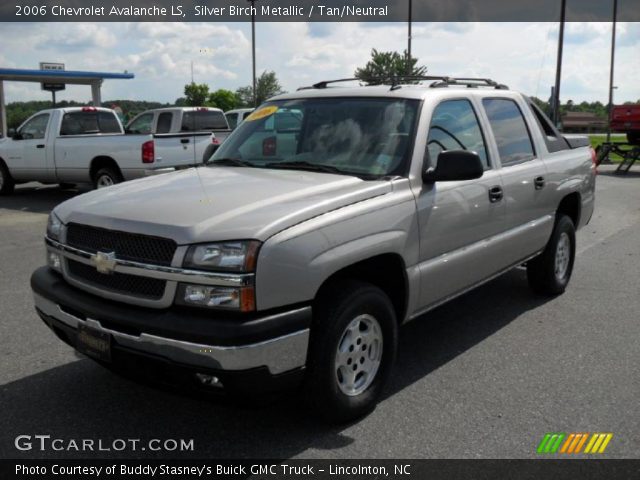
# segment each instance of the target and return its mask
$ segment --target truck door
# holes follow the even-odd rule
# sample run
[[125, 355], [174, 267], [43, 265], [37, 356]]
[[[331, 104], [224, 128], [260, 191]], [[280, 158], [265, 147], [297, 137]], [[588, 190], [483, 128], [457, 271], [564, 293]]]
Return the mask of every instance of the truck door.
[[504, 197], [506, 205], [506, 229], [511, 238], [508, 248], [504, 250], [503, 255], [513, 262], [520, 260], [543, 248], [550, 235], [554, 219], [548, 209], [547, 171], [544, 161], [540, 159], [535, 150], [531, 134], [523, 116], [522, 109], [514, 99], [506, 98], [484, 98], [482, 101], [495, 141], [501, 164], [501, 172], [504, 184]]
[[19, 129], [17, 138], [20, 145], [17, 145], [16, 154], [22, 158], [14, 160], [18, 174], [16, 178], [23, 177], [30, 180], [48, 180], [50, 175], [55, 172], [49, 172], [47, 165], [47, 150], [46, 146], [47, 136], [47, 129], [50, 117], [50, 113], [42, 113], [31, 118]]
[[504, 265], [499, 255], [500, 243], [499, 239], [504, 230], [505, 204], [501, 177], [494, 161], [490, 156], [482, 129], [475, 108], [468, 99], [443, 100], [433, 111], [428, 134], [425, 165], [435, 166], [440, 152], [447, 150], [467, 150], [477, 152], [484, 164], [484, 172], [482, 177], [472, 180], [446, 182], [424, 183], [417, 196], [418, 220], [420, 232], [420, 263], [421, 289], [420, 302], [423, 307], [433, 304], [464, 289], [493, 274]]

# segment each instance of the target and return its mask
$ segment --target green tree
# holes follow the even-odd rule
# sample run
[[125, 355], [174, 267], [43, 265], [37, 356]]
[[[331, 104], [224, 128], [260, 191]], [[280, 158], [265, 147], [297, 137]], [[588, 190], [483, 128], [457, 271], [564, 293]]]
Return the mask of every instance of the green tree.
[[[427, 66], [417, 66], [418, 59], [409, 55], [406, 50], [401, 54], [397, 52], [380, 52], [376, 49], [372, 49], [371, 54], [371, 59], [363, 68], [359, 68], [354, 72], [354, 76], [370, 85], [374, 85], [388, 83], [389, 79], [399, 76], [421, 76], [425, 75], [427, 71]], [[417, 80], [402, 82], [404, 83], [418, 83]]]
[[197, 84], [193, 82], [184, 86], [184, 94], [186, 98], [186, 104], [189, 106], [205, 106], [209, 96], [209, 89], [208, 85], [204, 84]]
[[218, 89], [210, 94], [208, 100], [210, 106], [216, 107], [222, 109], [223, 111], [227, 111], [235, 108], [238, 103], [238, 99], [235, 93], [229, 90], [223, 89]]
[[[265, 71], [256, 79], [256, 106], [261, 104], [269, 98], [279, 94], [285, 93], [278, 80], [274, 71]], [[238, 107], [253, 107], [253, 88], [250, 84], [250, 86], [241, 87], [236, 90], [236, 95], [238, 99]]]

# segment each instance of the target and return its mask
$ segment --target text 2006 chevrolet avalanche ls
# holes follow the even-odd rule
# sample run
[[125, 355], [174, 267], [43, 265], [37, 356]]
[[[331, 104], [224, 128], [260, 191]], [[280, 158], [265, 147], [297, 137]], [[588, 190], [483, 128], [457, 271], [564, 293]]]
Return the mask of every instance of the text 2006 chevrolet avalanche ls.
[[35, 271], [31, 280], [38, 314], [63, 341], [114, 369], [144, 368], [146, 372], [181, 372], [180, 377], [219, 391], [270, 389], [300, 381], [314, 410], [334, 421], [350, 420], [373, 409], [390, 374], [397, 348], [398, 326], [526, 261], [529, 283], [537, 293], [562, 294], [570, 280], [576, 247], [575, 231], [589, 221], [594, 208], [595, 158], [584, 137], [563, 137], [529, 98], [489, 81], [456, 80], [445, 77], [429, 85], [334, 87], [325, 82], [268, 100], [241, 124], [215, 154], [208, 166], [130, 182], [81, 195], [59, 205], [51, 213], [46, 234], [47, 266]]

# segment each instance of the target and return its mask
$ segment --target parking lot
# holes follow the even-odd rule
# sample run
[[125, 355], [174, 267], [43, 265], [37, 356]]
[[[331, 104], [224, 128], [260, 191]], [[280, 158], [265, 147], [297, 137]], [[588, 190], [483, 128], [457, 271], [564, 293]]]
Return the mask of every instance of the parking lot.
[[[206, 458], [531, 458], [545, 432], [610, 432], [614, 434], [605, 457], [637, 457], [640, 446], [640, 419], [638, 415], [640, 346], [640, 174], [637, 169], [626, 176], [614, 176], [612, 166], [603, 166], [598, 180], [596, 212], [590, 224], [578, 234], [578, 253], [572, 282], [564, 295], [551, 299], [534, 296], [528, 288], [524, 269], [515, 270], [403, 327], [394, 377], [383, 401], [371, 415], [352, 425], [330, 428], [308, 416], [297, 393], [264, 402], [258, 400], [242, 406], [138, 384], [119, 377], [76, 354], [52, 334], [34, 312], [29, 284], [30, 273], [44, 262], [43, 236], [48, 213], [54, 206], [79, 192], [34, 184], [19, 186], [13, 196], [0, 199], [0, 457], [11, 458], [91, 456], [85, 452], [18, 452], [14, 446], [15, 436], [46, 434], [65, 439], [86, 438], [194, 439], [195, 452], [174, 452], [170, 455]], [[151, 452], [99, 452], [94, 456], [151, 457]]]

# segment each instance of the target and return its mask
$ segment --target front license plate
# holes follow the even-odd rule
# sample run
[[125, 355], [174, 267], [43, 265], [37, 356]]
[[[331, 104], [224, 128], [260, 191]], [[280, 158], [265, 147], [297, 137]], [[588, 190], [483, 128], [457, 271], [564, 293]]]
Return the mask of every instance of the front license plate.
[[85, 325], [79, 325], [77, 336], [76, 347], [78, 351], [96, 359], [109, 362], [111, 361], [111, 338], [109, 334], [99, 331]]

